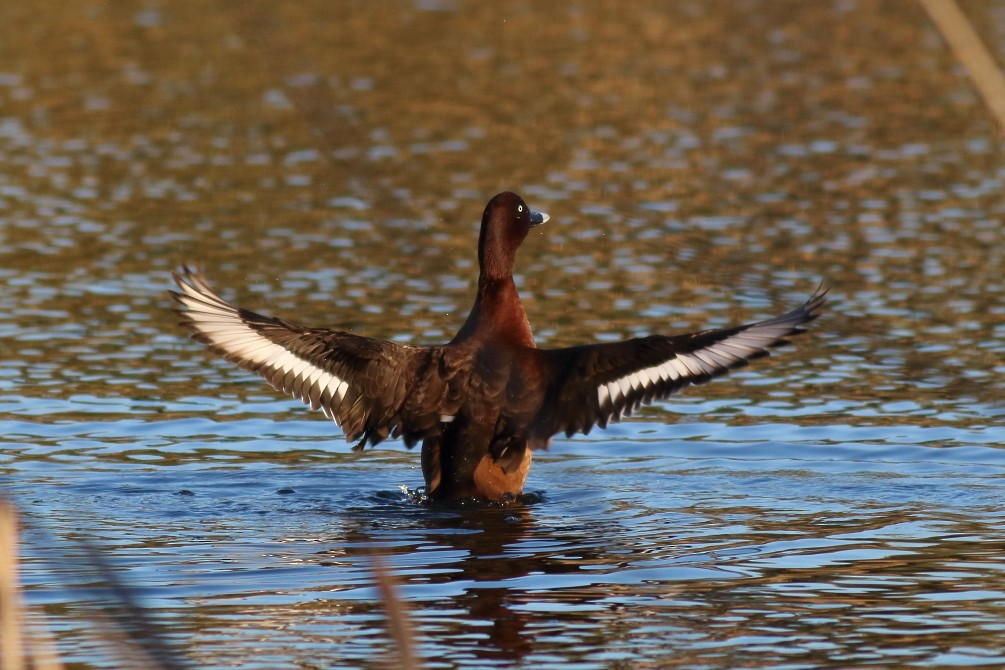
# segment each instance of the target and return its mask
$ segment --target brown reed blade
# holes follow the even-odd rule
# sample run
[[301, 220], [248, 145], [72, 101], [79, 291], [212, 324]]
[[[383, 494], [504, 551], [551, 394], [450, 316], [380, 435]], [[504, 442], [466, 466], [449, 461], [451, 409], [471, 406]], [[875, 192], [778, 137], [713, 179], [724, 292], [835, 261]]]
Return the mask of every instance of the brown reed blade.
[[955, 0], [919, 0], [927, 12], [958, 60], [963, 65], [975, 87], [999, 125], [1000, 129], [1005, 130], [1005, 77], [988, 50]]
[[18, 575], [17, 517], [13, 507], [0, 500], [0, 670], [24, 670], [23, 630]]
[[415, 638], [413, 628], [405, 605], [400, 597], [392, 575], [379, 555], [375, 552], [371, 554], [372, 568], [376, 583], [387, 617], [387, 625], [389, 634], [394, 645], [394, 652], [389, 664], [390, 667], [412, 670], [423, 668], [415, 653]]

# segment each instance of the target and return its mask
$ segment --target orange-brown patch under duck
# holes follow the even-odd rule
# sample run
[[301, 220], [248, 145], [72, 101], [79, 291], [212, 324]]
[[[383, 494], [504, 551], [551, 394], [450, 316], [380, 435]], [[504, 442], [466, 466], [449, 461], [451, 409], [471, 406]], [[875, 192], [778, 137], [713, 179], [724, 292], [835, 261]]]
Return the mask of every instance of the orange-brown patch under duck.
[[493, 500], [521, 494], [528, 474], [533, 449], [546, 448], [553, 434], [583, 432], [619, 419], [644, 403], [663, 398], [687, 385], [705, 382], [759, 356], [820, 314], [827, 291], [818, 291], [803, 305], [779, 317], [747, 325], [672, 336], [659, 335], [559, 349], [537, 349], [512, 276], [516, 251], [532, 227], [548, 221], [547, 215], [531, 211], [519, 196], [506, 192], [493, 197], [483, 212], [478, 249], [480, 272], [475, 303], [464, 325], [447, 345], [418, 347], [372, 339], [333, 329], [308, 327], [238, 308], [214, 293], [199, 271], [185, 268], [175, 278], [181, 292], [171, 292], [183, 325], [211, 351], [249, 371], [256, 372], [277, 390], [293, 395], [338, 423], [349, 441], [376, 444], [388, 437], [401, 437], [409, 447], [422, 442], [421, 464], [429, 496], [434, 499], [473, 497]]

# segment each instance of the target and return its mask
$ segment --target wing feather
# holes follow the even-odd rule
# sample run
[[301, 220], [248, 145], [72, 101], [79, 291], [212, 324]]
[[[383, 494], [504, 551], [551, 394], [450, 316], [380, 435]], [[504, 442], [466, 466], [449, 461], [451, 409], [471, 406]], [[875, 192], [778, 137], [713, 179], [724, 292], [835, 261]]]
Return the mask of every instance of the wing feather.
[[297, 398], [315, 410], [321, 410], [343, 428], [348, 441], [362, 440], [375, 444], [392, 432], [403, 435], [413, 445], [423, 434], [413, 434], [417, 420], [405, 411], [405, 401], [419, 382], [416, 375], [417, 364], [432, 351], [358, 336], [342, 331], [307, 327], [240, 308], [223, 299], [211, 287], [199, 270], [186, 267], [173, 276], [180, 290], [170, 292], [176, 303], [174, 309], [194, 339], [207, 345], [210, 351], [262, 377], [277, 390]]
[[785, 342], [787, 337], [803, 332], [803, 326], [816, 318], [821, 312], [826, 299], [827, 290], [819, 289], [811, 298], [798, 308], [774, 318], [733, 328], [708, 330], [677, 336], [653, 336], [617, 342], [549, 350], [534, 350], [534, 355], [544, 371], [542, 376], [547, 386], [544, 401], [532, 427], [535, 436], [545, 438], [560, 432], [570, 435], [576, 432], [588, 433], [596, 424], [603, 428], [638, 408], [641, 404], [664, 398], [686, 386], [704, 383], [767, 353], [770, 348]]

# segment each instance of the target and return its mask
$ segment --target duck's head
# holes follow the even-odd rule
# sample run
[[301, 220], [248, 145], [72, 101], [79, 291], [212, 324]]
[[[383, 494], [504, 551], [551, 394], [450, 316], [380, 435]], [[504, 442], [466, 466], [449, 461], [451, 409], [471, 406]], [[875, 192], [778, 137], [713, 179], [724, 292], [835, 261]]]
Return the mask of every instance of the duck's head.
[[511, 277], [517, 249], [526, 237], [532, 227], [543, 224], [549, 220], [547, 213], [532, 211], [521, 197], [511, 192], [503, 192], [492, 198], [487, 205], [483, 213], [479, 243], [479, 260], [482, 276], [491, 279], [501, 279]]

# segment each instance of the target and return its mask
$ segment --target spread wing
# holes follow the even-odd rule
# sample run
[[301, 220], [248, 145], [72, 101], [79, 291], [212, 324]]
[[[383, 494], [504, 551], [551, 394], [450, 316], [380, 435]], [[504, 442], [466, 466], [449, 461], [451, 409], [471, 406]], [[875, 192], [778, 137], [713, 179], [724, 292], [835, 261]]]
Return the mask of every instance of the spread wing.
[[595, 424], [602, 427], [627, 415], [644, 403], [664, 398], [685, 386], [703, 383], [768, 353], [768, 348], [786, 341], [787, 336], [803, 332], [802, 326], [819, 316], [826, 298], [827, 290], [818, 290], [805, 304], [783, 315], [768, 320], [727, 329], [716, 329], [675, 336], [651, 336], [618, 342], [549, 350], [537, 350], [548, 384], [543, 405], [531, 429], [536, 437], [547, 437], [563, 431], [570, 436], [576, 432], [588, 433]]
[[[349, 441], [361, 440], [360, 448], [368, 441], [374, 445], [390, 435], [404, 435], [410, 445], [436, 426], [440, 417], [432, 410], [428, 418], [406, 411], [406, 399], [414, 400], [416, 371], [432, 356], [433, 351], [363, 337], [340, 331], [307, 327], [240, 308], [221, 298], [208, 284], [200, 271], [185, 267], [174, 277], [180, 291], [169, 291], [176, 303], [174, 309], [194, 339], [207, 345], [210, 351], [262, 377], [274, 388], [301, 400], [315, 410], [320, 409], [343, 429]], [[435, 411], [437, 402], [424, 404]]]

